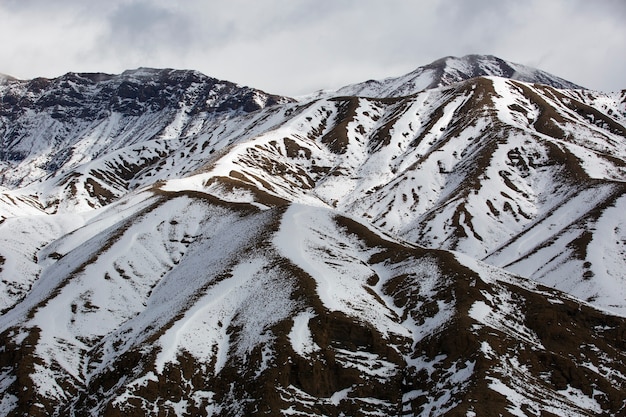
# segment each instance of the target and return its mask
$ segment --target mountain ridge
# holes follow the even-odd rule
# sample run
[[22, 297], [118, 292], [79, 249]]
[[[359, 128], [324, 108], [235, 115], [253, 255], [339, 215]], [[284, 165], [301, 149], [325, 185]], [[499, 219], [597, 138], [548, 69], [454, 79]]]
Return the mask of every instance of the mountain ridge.
[[119, 75], [83, 74], [0, 86], [1, 181], [0, 208], [0, 414], [9, 416], [66, 415], [176, 415], [239, 416], [255, 414], [325, 416], [354, 415], [532, 415], [615, 416], [624, 413], [626, 385], [626, 287], [622, 281], [626, 265], [626, 96], [487, 74], [469, 77], [478, 68], [509, 72], [510, 64], [491, 56], [470, 56], [470, 71], [449, 71], [460, 62], [447, 57], [430, 65], [447, 84], [418, 89], [417, 72], [376, 83], [379, 98], [343, 91], [298, 101], [215, 80], [196, 72], [140, 68]]

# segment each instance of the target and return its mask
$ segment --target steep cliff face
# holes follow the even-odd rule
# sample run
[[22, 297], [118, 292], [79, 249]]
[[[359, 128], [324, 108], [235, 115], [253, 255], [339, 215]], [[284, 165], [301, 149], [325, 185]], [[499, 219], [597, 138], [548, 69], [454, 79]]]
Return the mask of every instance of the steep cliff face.
[[18, 81], [4, 77], [0, 84], [0, 312], [0, 414], [9, 416], [248, 415], [464, 415], [620, 415], [626, 413], [626, 289], [623, 278], [626, 267], [626, 103], [623, 95], [587, 91], [543, 72], [483, 56], [442, 59], [400, 78], [357, 84], [316, 99], [294, 101], [188, 71], [140, 69], [119, 75], [72, 74], [53, 80]]

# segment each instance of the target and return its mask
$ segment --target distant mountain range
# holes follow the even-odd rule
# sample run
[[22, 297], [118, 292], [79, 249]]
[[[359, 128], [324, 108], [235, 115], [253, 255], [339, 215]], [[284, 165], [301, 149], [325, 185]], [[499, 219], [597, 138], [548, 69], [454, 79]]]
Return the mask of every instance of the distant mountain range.
[[359, 83], [297, 100], [211, 78], [194, 71], [143, 68], [118, 75], [70, 73], [56, 79], [18, 80], [2, 75], [0, 89], [0, 416], [238, 416], [261, 415], [334, 416], [562, 416], [626, 415], [626, 92], [608, 94], [589, 90], [545, 72], [489, 56], [445, 57], [401, 77]]

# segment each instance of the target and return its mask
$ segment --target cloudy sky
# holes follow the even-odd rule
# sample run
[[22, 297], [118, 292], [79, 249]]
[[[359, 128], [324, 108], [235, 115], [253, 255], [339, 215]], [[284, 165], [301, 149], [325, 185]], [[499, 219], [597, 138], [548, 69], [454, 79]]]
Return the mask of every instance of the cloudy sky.
[[79, 0], [0, 0], [0, 72], [24, 79], [40, 76], [55, 77], [70, 71], [119, 73], [126, 69], [141, 67], [195, 69], [211, 76], [285, 95], [301, 95], [325, 88], [336, 88], [350, 83], [401, 75], [444, 56], [461, 56], [472, 53], [491, 54], [510, 61], [537, 67], [589, 88], [605, 91], [626, 89], [626, 0], [242, 0], [113, 0], [101, 1]]

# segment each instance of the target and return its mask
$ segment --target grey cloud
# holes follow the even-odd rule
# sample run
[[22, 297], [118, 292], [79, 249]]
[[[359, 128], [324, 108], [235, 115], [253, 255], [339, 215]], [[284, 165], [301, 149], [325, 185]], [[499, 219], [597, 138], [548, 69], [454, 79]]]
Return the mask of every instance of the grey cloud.
[[163, 0], [112, 0], [105, 2], [86, 2], [82, 0], [0, 0], [0, 36], [12, 41], [0, 44], [0, 56], [5, 65], [0, 72], [50, 76], [50, 72], [89, 71], [119, 72], [137, 66], [193, 68], [214, 76], [284, 94], [303, 94], [319, 88], [332, 88], [366, 79], [400, 75], [443, 56], [488, 53], [519, 63], [536, 66], [583, 85], [604, 90], [626, 87], [622, 74], [626, 71], [624, 52], [626, 48], [626, 2], [622, 0], [529, 0], [521, 2], [510, 0], [427, 0], [416, 2], [401, 0], [339, 0], [324, 2], [316, 0], [228, 0], [188, 0], [180, 3]]
[[[309, 24], [313, 21], [322, 17], [336, 8], [321, 8], [314, 1], [298, 2], [283, 0], [277, 0], [266, 2], [252, 2], [243, 0], [194, 2], [178, 3], [159, 2], [143, 0], [121, 3], [107, 15], [106, 30], [100, 42], [111, 54], [119, 56], [139, 55], [147, 57], [169, 56], [178, 60], [190, 54], [209, 54], [216, 49], [227, 48], [233, 44], [249, 41], [257, 42], [274, 34], [292, 30], [297, 26]], [[326, 10], [323, 14], [319, 9]]]
[[103, 44], [121, 52], [136, 53], [149, 56], [156, 53], [163, 48], [175, 48], [187, 45], [191, 38], [192, 27], [186, 16], [163, 7], [144, 1], [120, 4], [108, 17], [109, 26]]
[[97, 13], [98, 14], [105, 13], [122, 0], [110, 0], [106, 2], [75, 0], [57, 0], [53, 1], [45, 0], [2, 0], [0, 3], [0, 10], [10, 14], [27, 14], [44, 13], [54, 15], [58, 13], [69, 14], [80, 14], [84, 16], [90, 16]]
[[231, 0], [226, 2], [214, 1], [199, 2], [193, 7], [186, 9], [188, 16], [199, 29], [197, 33], [211, 41], [215, 38], [222, 41], [237, 41], [250, 40], [257, 41], [280, 33], [289, 32], [301, 33], [305, 29], [315, 26], [318, 22], [326, 20], [337, 14], [349, 9], [355, 2], [354, 0], [323, 3], [313, 0], [302, 0], [295, 2], [291, 0], [272, 0], [260, 2], [245, 0]]

